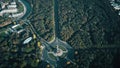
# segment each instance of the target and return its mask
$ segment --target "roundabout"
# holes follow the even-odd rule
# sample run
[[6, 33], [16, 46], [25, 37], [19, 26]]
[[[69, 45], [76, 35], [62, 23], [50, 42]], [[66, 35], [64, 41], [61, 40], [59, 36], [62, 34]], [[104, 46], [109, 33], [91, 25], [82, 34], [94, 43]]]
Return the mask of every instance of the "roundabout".
[[71, 64], [74, 57], [74, 50], [70, 45], [65, 42], [61, 41], [61, 40], [57, 38], [54, 40], [55, 41], [50, 44], [46, 42], [47, 43], [44, 42], [43, 44], [45, 47], [42, 52], [42, 57], [41, 57], [43, 61], [44, 61], [48, 62], [51, 66], [58, 67], [59, 67], [59, 63], [60, 65], [62, 60], [63, 61], [64, 59], [65, 63], [67, 61], [71, 61]]

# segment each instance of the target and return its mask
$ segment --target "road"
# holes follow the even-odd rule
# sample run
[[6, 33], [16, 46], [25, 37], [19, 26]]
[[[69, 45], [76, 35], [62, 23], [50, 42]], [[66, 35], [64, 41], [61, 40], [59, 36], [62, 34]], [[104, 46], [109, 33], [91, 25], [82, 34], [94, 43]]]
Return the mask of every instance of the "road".
[[54, 38], [48, 43], [50, 43], [54, 42], [57, 37], [59, 38], [59, 20], [58, 16], [59, 18], [58, 11], [58, 1], [57, 0], [53, 0], [53, 7], [54, 5], [53, 12], [53, 17], [54, 29]]
[[47, 44], [49, 43], [41, 37], [40, 36], [37, 32], [35, 28], [33, 26], [29, 20], [25, 21], [28, 23], [32, 30], [39, 40], [43, 43], [43, 42]]
[[54, 0], [54, 18], [55, 30], [55, 37], [58, 37], [59, 39], [59, 19], [58, 16], [59, 18], [58, 11], [58, 1], [56, 0]]

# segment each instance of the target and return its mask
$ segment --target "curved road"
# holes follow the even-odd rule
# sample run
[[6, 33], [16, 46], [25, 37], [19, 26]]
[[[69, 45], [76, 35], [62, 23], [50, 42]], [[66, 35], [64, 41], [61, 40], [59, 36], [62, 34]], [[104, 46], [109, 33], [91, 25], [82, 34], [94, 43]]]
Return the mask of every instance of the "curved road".
[[20, 0], [18, 1], [22, 2], [23, 6], [24, 6], [24, 10], [25, 11], [24, 14], [25, 12], [24, 16], [20, 19], [26, 19], [29, 15], [30, 14], [32, 9], [30, 4], [25, 0]]

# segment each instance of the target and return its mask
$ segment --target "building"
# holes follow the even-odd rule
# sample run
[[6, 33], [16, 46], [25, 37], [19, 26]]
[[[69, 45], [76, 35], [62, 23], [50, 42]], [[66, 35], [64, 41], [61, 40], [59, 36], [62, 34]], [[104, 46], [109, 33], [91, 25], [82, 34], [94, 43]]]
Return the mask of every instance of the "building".
[[11, 2], [12, 5], [16, 5], [16, 2]]
[[120, 1], [116, 0], [111, 0], [110, 2], [112, 7], [116, 10], [119, 11], [118, 15], [120, 15]]
[[32, 37], [28, 37], [30, 38], [25, 39], [23, 43], [24, 44], [25, 44], [29, 43], [32, 39]]
[[[2, 8], [0, 12], [0, 16], [3, 16], [3, 14], [8, 13], [17, 13], [18, 11], [17, 7], [16, 2], [11, 2], [10, 4], [6, 3], [4, 3], [2, 4]], [[7, 7], [8, 8], [5, 7], [6, 5]]]
[[15, 24], [17, 25], [12, 26], [13, 29], [21, 25], [19, 24]]
[[8, 9], [12, 9], [17, 8], [17, 5], [8, 5], [8, 7], [7, 5]]

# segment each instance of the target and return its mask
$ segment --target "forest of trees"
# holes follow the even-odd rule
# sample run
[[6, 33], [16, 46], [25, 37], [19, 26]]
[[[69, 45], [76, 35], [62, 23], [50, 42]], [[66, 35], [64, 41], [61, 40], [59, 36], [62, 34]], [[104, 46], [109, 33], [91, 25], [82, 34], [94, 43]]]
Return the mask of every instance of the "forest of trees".
[[0, 44], [0, 68], [4, 68], [8, 67], [6, 68], [12, 68], [10, 67], [14, 68], [18, 67], [19, 68], [23, 68], [27, 66], [28, 68], [28, 66], [33, 67], [38, 67], [36, 66], [40, 65], [41, 61], [40, 59], [41, 55], [40, 53], [40, 49], [37, 45], [37, 43], [36, 39], [34, 39], [28, 44], [23, 45], [23, 41], [30, 36], [32, 32], [30, 31], [29, 30], [30, 30], [29, 26], [24, 29], [28, 30], [28, 31], [26, 31], [23, 33], [18, 35], [17, 33], [12, 33], [12, 34], [7, 36], [6, 38], [5, 36], [4, 42], [3, 40]]
[[105, 0], [107, 1], [101, 0], [102, 1], [92, 0], [93, 1], [85, 0], [74, 0], [76, 1], [70, 0], [58, 0], [59, 6], [59, 10], [58, 8], [59, 14], [59, 22], [60, 38], [65, 41], [66, 41], [71, 45], [74, 47], [75, 45], [77, 48], [84, 47], [97, 47], [106, 46], [107, 44], [108, 48], [110, 45], [114, 45], [118, 46], [120, 43], [120, 38], [119, 40], [120, 34], [120, 18], [115, 11], [110, 5], [109, 1]]

